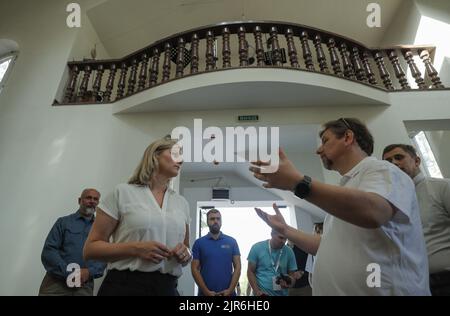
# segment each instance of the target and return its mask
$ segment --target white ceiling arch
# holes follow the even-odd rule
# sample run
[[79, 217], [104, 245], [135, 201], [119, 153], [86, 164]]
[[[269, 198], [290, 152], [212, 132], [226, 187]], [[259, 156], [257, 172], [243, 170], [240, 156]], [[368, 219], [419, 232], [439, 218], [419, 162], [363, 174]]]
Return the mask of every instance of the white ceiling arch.
[[[159, 0], [155, 1], [141, 0], [106, 0], [88, 9], [87, 14], [101, 41], [112, 58], [119, 58], [144, 47], [160, 39], [180, 32], [207, 25], [228, 21], [283, 21], [306, 25], [328, 31], [351, 38], [368, 46], [378, 46], [393, 20], [404, 2], [409, 0], [313, 0], [187, 0]], [[381, 10], [381, 27], [369, 28], [366, 23], [368, 15], [367, 8], [368, 4], [374, 2], [379, 3]]]

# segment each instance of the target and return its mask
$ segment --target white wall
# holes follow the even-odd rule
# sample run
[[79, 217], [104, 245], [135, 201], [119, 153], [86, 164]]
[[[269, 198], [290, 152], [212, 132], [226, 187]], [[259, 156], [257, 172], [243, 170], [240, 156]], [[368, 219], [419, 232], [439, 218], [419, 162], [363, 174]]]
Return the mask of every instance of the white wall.
[[[67, 62], [70, 58], [77, 35], [85, 30], [68, 29], [65, 25], [65, 3], [57, 0], [40, 1], [39, 15], [35, 11], [35, 5], [33, 1], [19, 0], [0, 3], [0, 38], [9, 38], [18, 42], [20, 49], [20, 55], [9, 79], [8, 84], [0, 95], [0, 199], [2, 203], [0, 229], [0, 295], [36, 295], [44, 273], [40, 260], [40, 255], [44, 240], [56, 218], [75, 211], [77, 207], [77, 198], [83, 188], [89, 186], [96, 187], [104, 194], [113, 188], [117, 183], [127, 181], [146, 146], [156, 138], [168, 134], [174, 126], [191, 126], [194, 118], [203, 118], [205, 126], [235, 126], [235, 115], [248, 113], [247, 109], [222, 111], [120, 115], [113, 116], [109, 105], [51, 107]], [[312, 107], [258, 110], [266, 126], [298, 124], [317, 124], [343, 116], [356, 116], [366, 122], [376, 138], [375, 154], [379, 156], [384, 145], [393, 142], [404, 142], [409, 139], [403, 124], [403, 120], [438, 119], [450, 118], [448, 108], [449, 92], [396, 93], [391, 96], [392, 107], [323, 107], [319, 109]], [[300, 160], [296, 165], [303, 171], [304, 166]], [[15, 12], [10, 15], [3, 12]]]
[[380, 47], [386, 47], [393, 46], [401, 44], [413, 44], [415, 39], [417, 29], [420, 22], [420, 13], [415, 1], [403, 1], [401, 6], [396, 17], [392, 21], [388, 28], [382, 41], [380, 44]]
[[442, 175], [447, 178], [450, 178], [450, 130], [444, 130], [440, 131], [430, 131], [426, 132], [426, 135], [437, 162], [441, 170]]

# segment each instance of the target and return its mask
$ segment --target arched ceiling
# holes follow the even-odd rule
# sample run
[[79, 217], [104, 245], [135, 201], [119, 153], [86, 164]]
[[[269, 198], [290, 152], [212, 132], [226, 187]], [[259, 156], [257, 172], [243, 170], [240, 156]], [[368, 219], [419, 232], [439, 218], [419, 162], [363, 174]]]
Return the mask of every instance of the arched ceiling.
[[[306, 25], [333, 32], [350, 38], [372, 47], [378, 45], [404, 2], [409, 0], [311, 0], [162, 0], [106, 0], [101, 2], [96, 2], [87, 10], [87, 14], [101, 41], [112, 58], [122, 57], [167, 36], [198, 27], [226, 21], [241, 21], [246, 20], [263, 21], [283, 21]], [[369, 28], [366, 23], [368, 15], [367, 4], [377, 2], [381, 8], [381, 28]]]

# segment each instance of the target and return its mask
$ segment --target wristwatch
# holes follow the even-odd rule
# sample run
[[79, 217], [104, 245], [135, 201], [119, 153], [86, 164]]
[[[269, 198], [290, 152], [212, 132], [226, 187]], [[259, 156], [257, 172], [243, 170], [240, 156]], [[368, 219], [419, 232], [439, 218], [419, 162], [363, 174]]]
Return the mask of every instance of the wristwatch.
[[311, 190], [311, 185], [312, 181], [311, 177], [305, 175], [302, 181], [299, 182], [296, 186], [294, 190], [295, 195], [302, 199], [306, 198], [309, 194]]

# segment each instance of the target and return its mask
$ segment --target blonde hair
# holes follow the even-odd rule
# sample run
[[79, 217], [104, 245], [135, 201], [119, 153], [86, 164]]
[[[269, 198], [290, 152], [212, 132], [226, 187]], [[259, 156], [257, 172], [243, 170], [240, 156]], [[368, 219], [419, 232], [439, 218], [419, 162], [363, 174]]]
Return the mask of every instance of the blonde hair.
[[143, 186], [148, 185], [152, 177], [159, 167], [158, 159], [158, 155], [165, 150], [170, 149], [177, 143], [177, 140], [171, 139], [168, 135], [165, 138], [157, 140], [152, 143], [147, 147], [139, 164], [135, 170], [134, 173], [128, 181], [128, 184], [142, 185]]

